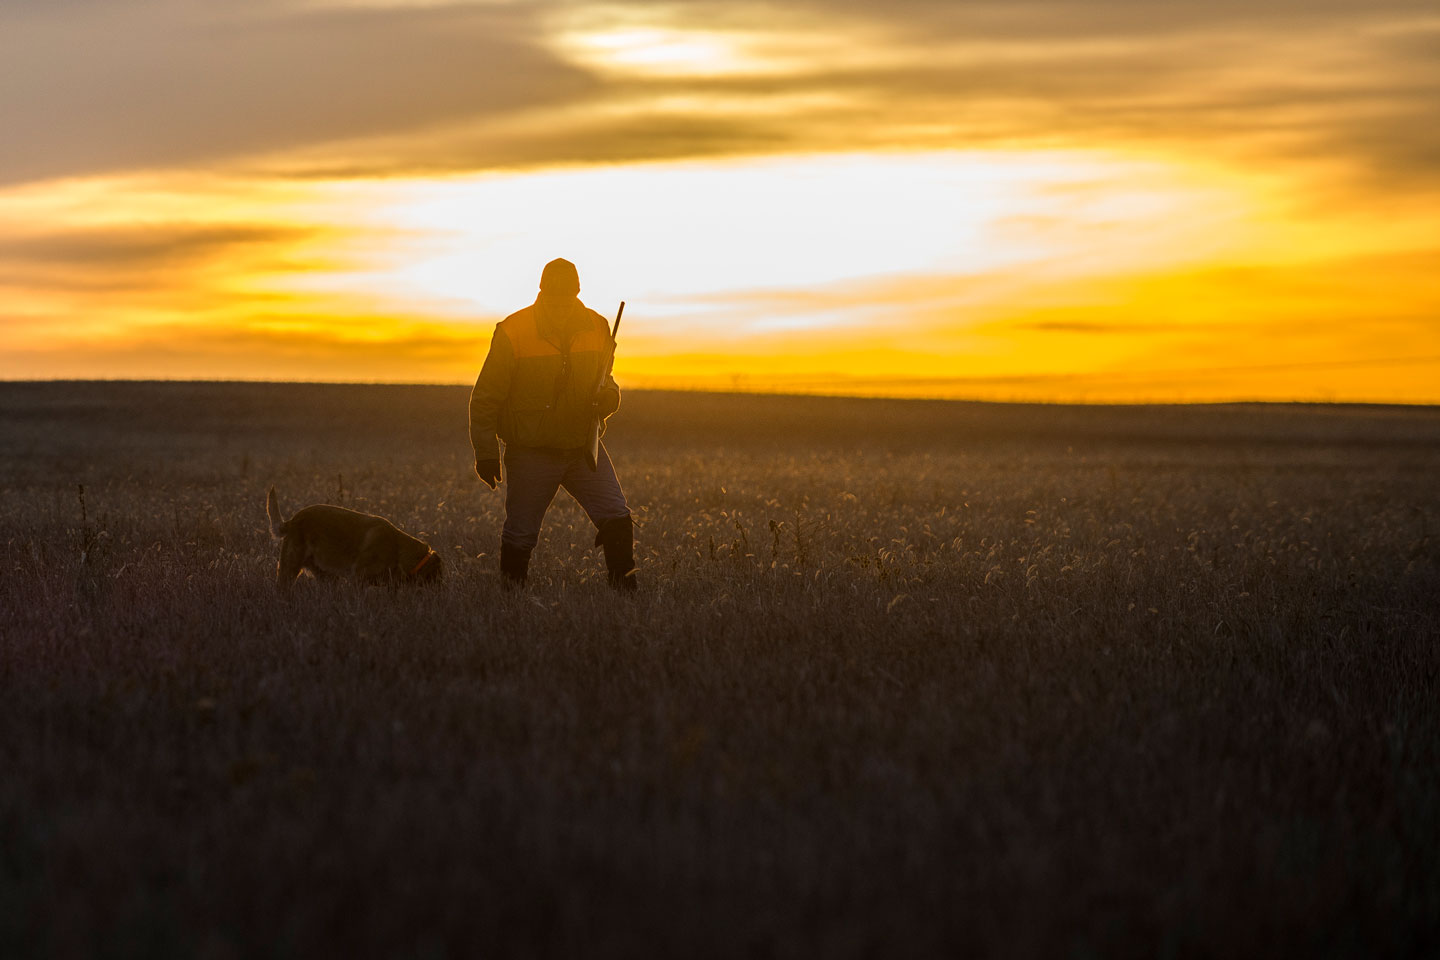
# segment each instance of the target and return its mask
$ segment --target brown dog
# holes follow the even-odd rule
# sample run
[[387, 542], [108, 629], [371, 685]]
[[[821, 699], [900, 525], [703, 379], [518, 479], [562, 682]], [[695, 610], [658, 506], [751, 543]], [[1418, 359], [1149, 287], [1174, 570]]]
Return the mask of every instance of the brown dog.
[[282, 517], [274, 487], [268, 491], [266, 507], [272, 536], [282, 540], [276, 582], [281, 590], [289, 589], [303, 569], [322, 579], [332, 576], [349, 576], [363, 583], [391, 583], [438, 580], [442, 573], [441, 558], [428, 544], [401, 531], [386, 519], [335, 506], [319, 504], [302, 508], [286, 521]]

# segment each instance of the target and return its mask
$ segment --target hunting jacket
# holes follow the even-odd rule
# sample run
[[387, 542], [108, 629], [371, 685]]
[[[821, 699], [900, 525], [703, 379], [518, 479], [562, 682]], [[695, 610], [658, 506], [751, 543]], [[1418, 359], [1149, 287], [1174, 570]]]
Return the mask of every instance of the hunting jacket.
[[592, 418], [599, 416], [602, 436], [606, 418], [618, 409], [621, 394], [608, 370], [613, 348], [607, 320], [572, 296], [556, 298], [542, 294], [536, 301], [497, 324], [486, 359], [472, 392], [469, 410], [470, 437], [477, 461], [499, 459], [498, 439], [517, 446], [578, 450], [587, 446]]

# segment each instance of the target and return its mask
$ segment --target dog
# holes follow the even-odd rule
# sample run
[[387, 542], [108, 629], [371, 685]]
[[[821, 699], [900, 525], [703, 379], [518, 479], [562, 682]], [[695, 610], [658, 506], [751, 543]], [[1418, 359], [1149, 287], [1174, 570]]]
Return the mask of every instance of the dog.
[[349, 577], [366, 584], [397, 584], [403, 582], [432, 582], [442, 577], [442, 559], [428, 544], [399, 530], [388, 519], [322, 503], [302, 508], [287, 520], [281, 514], [274, 486], [267, 493], [266, 510], [273, 538], [282, 540], [276, 578], [277, 588], [288, 591], [303, 570], [322, 580], [336, 576]]

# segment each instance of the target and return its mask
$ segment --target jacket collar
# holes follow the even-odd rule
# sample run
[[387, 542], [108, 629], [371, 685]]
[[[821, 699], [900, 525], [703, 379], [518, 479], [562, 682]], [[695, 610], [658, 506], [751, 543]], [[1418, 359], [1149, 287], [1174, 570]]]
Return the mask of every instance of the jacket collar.
[[555, 296], [542, 293], [535, 299], [536, 334], [562, 352], [583, 326], [584, 304], [575, 295]]

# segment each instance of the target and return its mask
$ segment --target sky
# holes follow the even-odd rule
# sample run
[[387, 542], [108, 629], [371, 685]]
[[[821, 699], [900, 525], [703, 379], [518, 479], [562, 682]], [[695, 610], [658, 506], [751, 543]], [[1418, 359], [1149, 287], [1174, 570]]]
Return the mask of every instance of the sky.
[[496, 321], [532, 301], [543, 263], [564, 256], [579, 265], [584, 301], [609, 317], [626, 300], [615, 370], [621, 385], [1053, 401], [1257, 400], [1440, 402], [1440, 11], [1431, 0], [803, 0], [787, 3], [522, 0], [0, 0], [0, 378], [174, 378], [468, 383], [476, 376]]

